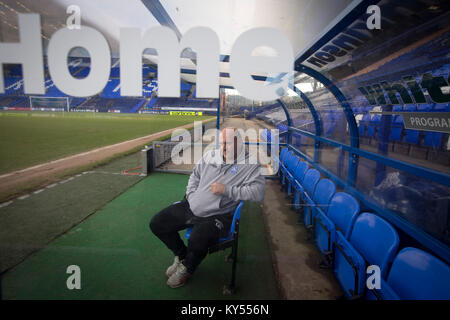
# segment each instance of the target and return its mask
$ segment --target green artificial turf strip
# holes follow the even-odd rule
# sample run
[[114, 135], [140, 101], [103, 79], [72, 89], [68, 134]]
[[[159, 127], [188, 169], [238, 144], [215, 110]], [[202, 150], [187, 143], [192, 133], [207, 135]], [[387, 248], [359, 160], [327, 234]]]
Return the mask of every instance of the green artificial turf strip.
[[[278, 294], [266, 234], [259, 204], [246, 202], [242, 212], [236, 282], [239, 289], [234, 296], [222, 296], [222, 286], [229, 281], [231, 274], [231, 264], [224, 261], [230, 250], [222, 251], [207, 256], [188, 283], [183, 287], [176, 289], [169, 288], [166, 284], [165, 270], [173, 262], [173, 256], [165, 246], [150, 232], [148, 225], [152, 216], [171, 203], [180, 200], [184, 194], [188, 176], [175, 174], [156, 173], [141, 181], [86, 220], [16, 267], [5, 274], [2, 278], [4, 299], [247, 299], [278, 299]], [[78, 265], [81, 269], [81, 290], [68, 290], [66, 286], [67, 275], [66, 268], [70, 265]]]
[[124, 170], [137, 167], [141, 159], [140, 154], [136, 153], [131, 155], [115, 160], [88, 173], [73, 177], [73, 179], [62, 184], [55, 185], [51, 188], [45, 188], [37, 194], [31, 192], [28, 198], [21, 200], [14, 200], [10, 205], [0, 208], [0, 273], [18, 264], [35, 251], [44, 247], [59, 236], [72, 228], [103, 207], [143, 178], [138, 175], [123, 175], [118, 173]]
[[47, 113], [33, 112], [29, 113], [7, 112], [0, 112], [0, 174], [57, 159], [63, 157], [83, 152], [100, 147], [132, 139], [202, 120], [212, 118], [206, 117], [155, 115], [121, 114], [81, 113]]

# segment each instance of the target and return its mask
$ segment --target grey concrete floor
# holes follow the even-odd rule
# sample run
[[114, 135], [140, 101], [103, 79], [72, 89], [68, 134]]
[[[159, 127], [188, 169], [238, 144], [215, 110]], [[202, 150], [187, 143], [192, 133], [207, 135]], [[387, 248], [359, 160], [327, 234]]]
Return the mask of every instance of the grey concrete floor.
[[313, 240], [307, 240], [307, 233], [305, 227], [298, 223], [298, 215], [292, 208], [292, 200], [288, 199], [285, 192], [280, 191], [281, 184], [275, 180], [266, 181], [266, 193], [263, 205], [263, 213], [271, 249], [274, 267], [283, 298], [291, 300], [321, 300], [336, 299], [342, 296], [342, 292], [332, 270], [319, 268], [319, 263], [321, 256]]

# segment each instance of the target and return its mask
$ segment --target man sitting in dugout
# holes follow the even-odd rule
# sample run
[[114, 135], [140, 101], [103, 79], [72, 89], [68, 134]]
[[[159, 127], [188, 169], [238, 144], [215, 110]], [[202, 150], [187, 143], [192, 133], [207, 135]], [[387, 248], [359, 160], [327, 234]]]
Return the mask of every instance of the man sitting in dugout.
[[[229, 127], [223, 129], [220, 135], [220, 149], [208, 151], [196, 165], [189, 179], [184, 199], [174, 203], [161, 211], [152, 218], [150, 224], [150, 229], [173, 253], [175, 257], [172, 265], [167, 269], [166, 274], [168, 278], [167, 284], [172, 288], [182, 287], [208, 253], [208, 247], [216, 243], [220, 238], [227, 236], [230, 229], [235, 209], [241, 200], [256, 201], [260, 202], [264, 199], [265, 189], [265, 180], [260, 171], [260, 166], [255, 159], [250, 158], [243, 145], [242, 137], [237, 129]], [[187, 247], [178, 232], [191, 226], [192, 228]]]

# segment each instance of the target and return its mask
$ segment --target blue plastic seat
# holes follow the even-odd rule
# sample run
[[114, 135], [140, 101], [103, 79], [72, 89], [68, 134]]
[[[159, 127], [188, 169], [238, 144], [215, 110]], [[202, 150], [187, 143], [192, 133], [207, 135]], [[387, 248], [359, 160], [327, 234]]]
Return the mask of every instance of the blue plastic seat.
[[[237, 262], [238, 239], [239, 237], [239, 224], [241, 215], [242, 207], [245, 201], [240, 201], [234, 212], [233, 218], [229, 233], [226, 237], [220, 238], [217, 243], [209, 247], [208, 251], [210, 255], [211, 254], [220, 250], [224, 250], [230, 247], [232, 248], [231, 253], [228, 258], [232, 261], [232, 274], [230, 284], [228, 285], [227, 292], [229, 293], [233, 293], [235, 289], [236, 261]], [[192, 226], [186, 230], [185, 238], [188, 240], [192, 230]]]
[[292, 194], [292, 186], [294, 182], [295, 178], [294, 177], [294, 173], [298, 165], [301, 160], [298, 156], [294, 154], [290, 159], [287, 165], [286, 175], [287, 181], [286, 180], [287, 186], [286, 190], [289, 196]]
[[[317, 170], [312, 168], [308, 170], [305, 174], [305, 176], [302, 183], [302, 192], [297, 193], [295, 194], [299, 196], [298, 202], [303, 201], [306, 205], [307, 206], [312, 205], [312, 201], [311, 199], [316, 187], [316, 186], [320, 179], [320, 172]], [[308, 210], [305, 206], [303, 211]]]
[[329, 137], [332, 136], [335, 130], [335, 122], [333, 121], [325, 121], [323, 124], [323, 133], [325, 137]]
[[365, 113], [369, 113], [372, 109], [372, 106], [366, 106], [365, 108], [364, 106], [364, 111]]
[[331, 200], [329, 208], [326, 214], [318, 211], [313, 221], [314, 223], [315, 241], [319, 250], [326, 258], [328, 263], [330, 263], [331, 255], [333, 251], [333, 244], [336, 239], [336, 231], [340, 230], [346, 239], [348, 237], [352, 227], [360, 209], [359, 204], [355, 198], [344, 192], [337, 192]]
[[300, 201], [300, 195], [303, 191], [303, 181], [306, 173], [309, 167], [309, 164], [305, 161], [301, 161], [294, 172], [294, 179], [293, 183], [294, 193], [294, 207], [295, 209], [299, 209]]
[[424, 146], [435, 148], [440, 148], [443, 135], [443, 133], [439, 132], [433, 132], [427, 131], [425, 134], [424, 142]]
[[[432, 132], [428, 131], [426, 132], [425, 133], [424, 142], [424, 146], [429, 147], [435, 148], [436, 149], [440, 148], [442, 141], [443, 137], [443, 133], [439, 132]], [[434, 112], [444, 112], [450, 110], [446, 104], [434, 104], [432, 105], [427, 105], [431, 108], [430, 109], [429, 111]]]
[[304, 192], [305, 193], [309, 195], [312, 195], [315, 189], [315, 187], [317, 183], [320, 179], [320, 172], [317, 170], [312, 168], [307, 171], [303, 180], [303, 184]]
[[[404, 126], [404, 124], [403, 119], [401, 115], [393, 115], [391, 119], [391, 130], [389, 138], [392, 141], [401, 141], [402, 139], [402, 134]], [[397, 112], [402, 111], [402, 106], [397, 105], [393, 107], [393, 112]]]
[[[419, 131], [417, 130], [407, 129], [406, 132], [405, 137], [405, 141], [411, 144], [416, 144], [416, 146], [419, 142]], [[406, 105], [405, 104], [404, 110], [406, 111], [413, 112], [417, 111], [417, 109], [416, 105], [410, 104]]]
[[[402, 139], [403, 123], [400, 125], [396, 125], [398, 124], [394, 122], [392, 128], [391, 126], [391, 130], [389, 138], [392, 141], [401, 141]], [[397, 118], [398, 118], [402, 116], [394, 116]]]
[[417, 107], [417, 111], [424, 112], [430, 112], [432, 109], [433, 105], [431, 104], [418, 104]]
[[278, 173], [281, 177], [282, 175], [282, 171], [283, 173], [285, 169], [285, 165], [286, 157], [288, 152], [288, 148], [282, 148], [281, 153], [280, 151], [279, 162], [279, 169]]
[[286, 154], [284, 157], [284, 159], [281, 164], [281, 183], [283, 186], [285, 185], [287, 181], [286, 177], [289, 169], [288, 168], [289, 165], [295, 155], [294, 154], [291, 150], [287, 150]]
[[359, 129], [359, 135], [363, 137], [366, 136], [366, 128], [368, 125], [371, 119], [371, 115], [369, 113], [365, 113], [362, 118], [359, 122], [359, 126], [358, 131]]
[[433, 107], [432, 112], [446, 112], [450, 111], [450, 103], [448, 104], [438, 104], [434, 105], [434, 109]]
[[293, 155], [292, 151], [291, 151], [286, 148], [285, 149], [286, 151], [284, 156], [281, 160], [280, 166], [281, 172], [281, 184], [284, 185], [285, 185], [286, 181], [286, 173], [288, 169], [287, 168], [287, 164], [290, 160]]
[[376, 294], [369, 298], [390, 299], [425, 300], [450, 300], [450, 267], [444, 262], [432, 255], [419, 249], [408, 247], [401, 250], [395, 258], [385, 283], [382, 283], [380, 290], [375, 291]]
[[307, 206], [303, 212], [303, 220], [305, 227], [309, 228], [313, 226], [313, 218], [318, 212], [327, 213], [329, 205], [331, 199], [335, 193], [336, 189], [335, 184], [331, 180], [327, 179], [322, 179], [318, 182], [312, 197], [312, 202], [310, 198], [306, 198], [307, 203], [311, 206]]
[[399, 238], [395, 229], [385, 220], [372, 213], [362, 213], [357, 217], [348, 240], [344, 236], [340, 231], [337, 231], [336, 238], [334, 260], [334, 272], [344, 291], [346, 297], [364, 296], [366, 291], [366, 270], [368, 266], [375, 265], [380, 268], [381, 278], [385, 279], [389, 266], [392, 262], [398, 249], [399, 243]]
[[380, 289], [370, 290], [368, 290], [365, 298], [368, 300], [400, 300], [400, 298], [392, 289], [387, 283], [385, 279], [381, 279], [380, 284]]
[[282, 149], [280, 153], [280, 160], [286, 156], [288, 152], [289, 151], [287, 147], [286, 147], [282, 148]]
[[376, 136], [376, 129], [379, 125], [381, 120], [381, 115], [373, 115], [367, 127], [367, 136], [371, 138], [377, 137]]
[[406, 130], [405, 141], [411, 144], [413, 144], [417, 145], [419, 142], [419, 131], [417, 130], [408, 129]]
[[286, 156], [288, 152], [288, 148], [282, 148], [281, 152], [280, 153], [280, 162], [283, 162], [284, 161]]

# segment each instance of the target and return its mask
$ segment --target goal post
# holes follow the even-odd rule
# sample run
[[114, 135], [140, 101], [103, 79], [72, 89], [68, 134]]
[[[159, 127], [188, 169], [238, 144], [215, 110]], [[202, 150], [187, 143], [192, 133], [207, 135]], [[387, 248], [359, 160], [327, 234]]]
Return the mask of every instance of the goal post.
[[31, 110], [44, 111], [58, 111], [63, 112], [65, 111], [69, 112], [70, 104], [69, 97], [52, 97], [34, 96], [30, 96], [30, 106]]

